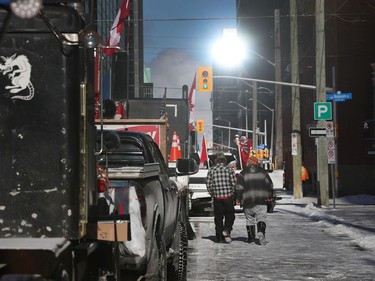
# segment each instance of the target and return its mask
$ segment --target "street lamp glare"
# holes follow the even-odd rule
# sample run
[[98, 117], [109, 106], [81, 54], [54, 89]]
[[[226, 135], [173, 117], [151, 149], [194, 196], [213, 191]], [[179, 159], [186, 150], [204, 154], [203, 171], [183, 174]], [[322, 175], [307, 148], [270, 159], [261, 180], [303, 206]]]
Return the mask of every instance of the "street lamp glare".
[[236, 38], [222, 38], [214, 45], [212, 50], [214, 59], [216, 63], [229, 67], [234, 67], [239, 65], [245, 59], [246, 55], [246, 50], [244, 44], [239, 38], [235, 37]]

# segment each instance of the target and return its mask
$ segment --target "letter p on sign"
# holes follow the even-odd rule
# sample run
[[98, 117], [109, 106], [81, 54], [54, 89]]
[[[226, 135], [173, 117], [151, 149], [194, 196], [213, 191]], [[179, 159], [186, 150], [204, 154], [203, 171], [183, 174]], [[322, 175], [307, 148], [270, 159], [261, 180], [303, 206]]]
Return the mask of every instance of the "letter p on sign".
[[332, 118], [332, 110], [331, 103], [329, 102], [315, 102], [314, 105], [314, 119], [317, 120], [331, 120]]

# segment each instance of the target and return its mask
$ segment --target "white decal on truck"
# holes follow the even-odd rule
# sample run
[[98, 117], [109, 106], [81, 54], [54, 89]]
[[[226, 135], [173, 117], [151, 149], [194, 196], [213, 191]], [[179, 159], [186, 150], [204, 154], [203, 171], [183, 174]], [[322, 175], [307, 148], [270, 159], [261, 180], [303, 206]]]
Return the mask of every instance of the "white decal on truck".
[[31, 74], [31, 66], [28, 59], [25, 55], [19, 55], [15, 54], [10, 57], [6, 57], [2, 56], [1, 57], [5, 64], [0, 64], [0, 71], [4, 75], [8, 74], [8, 78], [9, 78], [12, 85], [5, 86], [5, 89], [10, 91], [11, 94], [16, 94], [23, 90], [28, 89], [28, 96], [16, 95], [12, 96], [11, 99], [15, 99], [30, 100], [34, 97], [34, 88], [30, 80]]

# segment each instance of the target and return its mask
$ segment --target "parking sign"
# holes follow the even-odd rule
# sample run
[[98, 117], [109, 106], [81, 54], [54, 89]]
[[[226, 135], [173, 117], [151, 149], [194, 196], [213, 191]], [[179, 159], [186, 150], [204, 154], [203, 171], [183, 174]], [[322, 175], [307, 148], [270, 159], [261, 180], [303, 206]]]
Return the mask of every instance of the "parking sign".
[[332, 110], [331, 103], [329, 102], [315, 102], [314, 105], [314, 119], [317, 120], [331, 120], [332, 118]]

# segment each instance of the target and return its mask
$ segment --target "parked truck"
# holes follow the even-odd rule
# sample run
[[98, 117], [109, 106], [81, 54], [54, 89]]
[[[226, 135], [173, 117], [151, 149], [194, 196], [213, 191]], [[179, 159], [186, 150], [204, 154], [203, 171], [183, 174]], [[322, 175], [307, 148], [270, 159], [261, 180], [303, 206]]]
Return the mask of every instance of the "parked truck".
[[[45, 2], [37, 17], [26, 19], [17, 18], [10, 11], [8, 6], [0, 5], [0, 158], [3, 166], [0, 173], [0, 280], [127, 280], [127, 274], [135, 272], [152, 280], [164, 280], [171, 276], [183, 281], [186, 267], [184, 228], [181, 212], [180, 195], [172, 179], [177, 174], [187, 174], [196, 172], [196, 165], [189, 159], [177, 160], [175, 173], [169, 170], [159, 148], [151, 138], [141, 133], [122, 132], [116, 134], [97, 129], [95, 123], [94, 50], [85, 48], [81, 41], [81, 35], [86, 28], [84, 19], [73, 5], [49, 4]], [[130, 152], [134, 158], [126, 159], [127, 147], [133, 145]], [[144, 234], [144, 240], [134, 239]]]
[[[186, 280], [187, 252], [187, 229], [182, 201], [183, 193], [179, 191], [176, 181], [170, 178], [172, 174], [169, 170], [158, 146], [151, 136], [143, 133], [128, 131], [104, 131], [99, 134], [99, 139], [103, 137], [108, 144], [102, 153], [98, 155], [98, 168], [103, 176], [101, 178], [106, 188], [101, 189], [99, 209], [96, 213], [100, 214], [94, 217], [94, 223], [107, 225], [115, 219], [122, 223], [124, 231], [117, 234], [117, 241], [124, 241], [118, 244], [119, 260], [121, 270], [133, 270], [144, 273], [145, 278], [156, 280]], [[197, 166], [194, 160], [180, 159], [176, 165], [176, 173], [181, 175], [181, 171], [189, 171], [193, 173], [197, 171]], [[128, 242], [128, 220], [130, 220], [130, 231], [132, 240]], [[101, 240], [103, 233], [97, 233], [97, 238]], [[111, 259], [110, 255], [105, 258]]]

